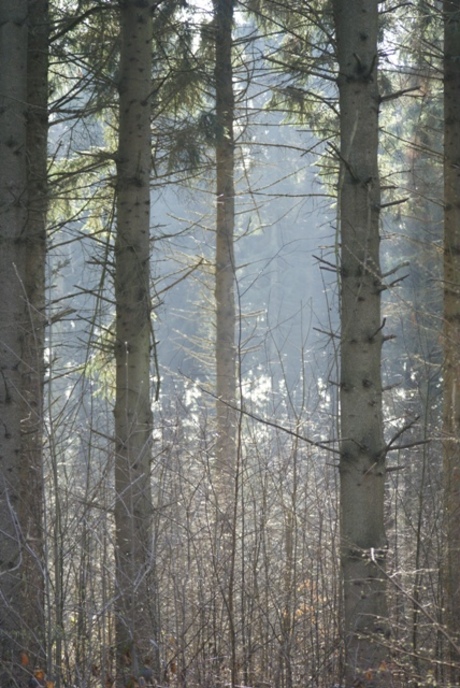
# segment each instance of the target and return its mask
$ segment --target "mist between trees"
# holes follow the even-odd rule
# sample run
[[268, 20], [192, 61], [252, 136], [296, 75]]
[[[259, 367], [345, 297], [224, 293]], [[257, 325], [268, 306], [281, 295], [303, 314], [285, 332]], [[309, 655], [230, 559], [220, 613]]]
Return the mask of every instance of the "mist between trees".
[[459, 411], [460, 273], [460, 1], [314, 0], [285, 3], [269, 0], [193, 2], [186, 0], [1, 0], [0, 21], [0, 688], [371, 688], [460, 685], [460, 415]]

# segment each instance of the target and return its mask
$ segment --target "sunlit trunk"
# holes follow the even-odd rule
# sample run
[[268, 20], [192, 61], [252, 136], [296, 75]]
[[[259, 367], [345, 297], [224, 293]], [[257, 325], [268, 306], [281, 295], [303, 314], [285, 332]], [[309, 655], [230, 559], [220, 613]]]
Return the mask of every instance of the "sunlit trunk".
[[236, 390], [235, 305], [234, 224], [235, 220], [234, 177], [234, 105], [232, 51], [233, 0], [214, 0], [215, 47], [216, 145], [216, 248], [215, 281], [216, 323], [216, 433], [214, 480], [217, 508], [215, 555], [229, 631], [228, 642], [229, 661], [232, 685], [236, 682], [236, 643], [234, 602], [236, 549], [235, 530], [237, 490], [236, 460], [237, 442], [237, 430], [235, 406]]
[[116, 632], [118, 673], [120, 684], [129, 676], [139, 677], [143, 673], [158, 669], [158, 634], [156, 612], [156, 592], [154, 588], [154, 554], [152, 540], [151, 452], [152, 428], [150, 369], [152, 343], [149, 257], [151, 136], [152, 50], [152, 3], [127, 0], [120, 3], [121, 45], [119, 88], [119, 143], [117, 157], [117, 220], [115, 250], [116, 340], [115, 466], [116, 503], [115, 508], [116, 540]]
[[337, 42], [340, 101], [340, 149], [339, 212], [341, 251], [341, 334], [340, 423], [341, 427], [340, 488], [341, 510], [341, 558], [344, 592], [344, 621], [346, 664], [346, 686], [384, 684], [388, 678], [382, 664], [388, 654], [384, 646], [388, 627], [385, 583], [380, 568], [385, 567], [386, 545], [384, 518], [385, 449], [383, 435], [381, 367], [382, 325], [380, 308], [381, 276], [379, 257], [379, 228], [380, 188], [378, 166], [378, 123], [379, 95], [377, 81], [378, 0], [334, 0], [334, 14]]

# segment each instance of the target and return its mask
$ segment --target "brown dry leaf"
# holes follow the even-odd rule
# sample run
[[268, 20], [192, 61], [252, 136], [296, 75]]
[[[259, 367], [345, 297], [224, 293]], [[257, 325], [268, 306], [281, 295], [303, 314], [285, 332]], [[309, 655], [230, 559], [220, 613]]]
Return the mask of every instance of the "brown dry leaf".
[[125, 666], [131, 666], [132, 663], [130, 651], [128, 650], [123, 654], [121, 656], [121, 663]]

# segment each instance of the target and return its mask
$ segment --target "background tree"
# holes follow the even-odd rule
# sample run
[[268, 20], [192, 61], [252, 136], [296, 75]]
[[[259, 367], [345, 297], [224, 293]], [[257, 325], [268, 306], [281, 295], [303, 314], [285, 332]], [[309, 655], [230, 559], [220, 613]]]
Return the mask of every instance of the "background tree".
[[[216, 144], [216, 255], [215, 259], [216, 341], [215, 347], [216, 367], [216, 416], [217, 420], [216, 437], [216, 465], [218, 477], [226, 491], [233, 490], [237, 439], [237, 424], [234, 406], [236, 398], [235, 287], [234, 231], [235, 217], [234, 156], [235, 145], [233, 132], [234, 120], [233, 68], [232, 59], [233, 0], [214, 0], [215, 60], [214, 76], [215, 84], [216, 112], [215, 130]], [[226, 513], [224, 518], [229, 519], [231, 513]]]
[[234, 241], [235, 219], [235, 194], [234, 117], [233, 24], [234, 0], [214, 0], [214, 32], [215, 142], [216, 217], [215, 290], [216, 439], [214, 475], [217, 507], [216, 522], [215, 571], [220, 580], [222, 599], [228, 623], [229, 663], [232, 686], [238, 682], [235, 618], [236, 534], [236, 515], [239, 507], [238, 492], [239, 481], [237, 455], [239, 443], [237, 414], [235, 409], [237, 376], [236, 343], [235, 268]]

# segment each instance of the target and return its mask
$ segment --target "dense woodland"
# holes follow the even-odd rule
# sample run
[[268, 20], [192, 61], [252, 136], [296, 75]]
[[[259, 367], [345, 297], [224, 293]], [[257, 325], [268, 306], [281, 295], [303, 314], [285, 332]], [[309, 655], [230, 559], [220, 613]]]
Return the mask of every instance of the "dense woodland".
[[0, 688], [410, 688], [460, 685], [460, 0], [0, 0]]

